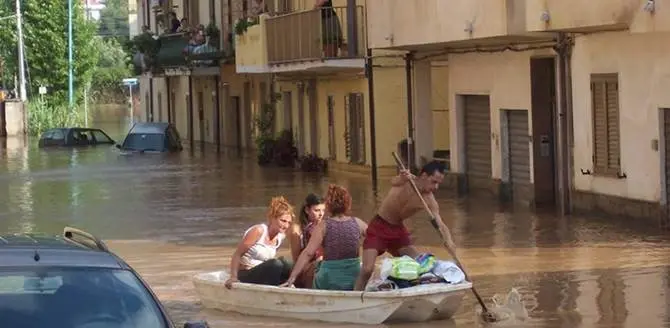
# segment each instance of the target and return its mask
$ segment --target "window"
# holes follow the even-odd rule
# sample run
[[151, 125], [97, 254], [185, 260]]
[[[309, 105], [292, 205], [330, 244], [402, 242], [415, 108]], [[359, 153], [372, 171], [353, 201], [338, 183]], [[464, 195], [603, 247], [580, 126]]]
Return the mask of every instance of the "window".
[[103, 132], [99, 130], [92, 130], [93, 135], [97, 143], [112, 143], [113, 141]]
[[151, 295], [131, 271], [122, 270], [45, 268], [40, 270], [0, 271], [0, 313], [3, 323], [9, 322], [14, 327], [55, 327], [53, 328], [96, 326], [163, 328], [167, 326], [165, 318]]
[[51, 136], [52, 139], [55, 140], [61, 140], [61, 141], [65, 139], [65, 135], [63, 131], [59, 129], [55, 130], [54, 130], [52, 135]]
[[594, 174], [601, 175], [612, 175], [617, 176], [620, 171], [620, 142], [618, 74], [592, 74], [591, 79], [592, 114], [593, 126], [593, 156]]

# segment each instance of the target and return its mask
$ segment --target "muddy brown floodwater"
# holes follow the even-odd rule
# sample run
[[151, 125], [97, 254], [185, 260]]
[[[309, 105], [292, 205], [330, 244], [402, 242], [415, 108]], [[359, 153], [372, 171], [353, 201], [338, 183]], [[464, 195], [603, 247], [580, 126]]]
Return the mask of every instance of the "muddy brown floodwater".
[[[212, 327], [295, 326], [296, 321], [259, 318], [202, 309], [190, 279], [195, 273], [220, 269], [227, 265], [234, 246], [244, 229], [264, 219], [264, 206], [272, 196], [281, 194], [298, 204], [308, 192], [322, 192], [330, 181], [349, 187], [355, 202], [355, 214], [367, 220], [372, 216], [378, 198], [367, 178], [340, 176], [321, 177], [278, 169], [259, 169], [251, 156], [231, 151], [185, 151], [182, 155], [122, 157], [111, 147], [70, 150], [39, 150], [35, 140], [0, 139], [0, 231], [61, 233], [64, 225], [73, 225], [100, 236], [143, 275], [167, 306], [176, 323], [191, 319], [207, 319]], [[635, 222], [587, 217], [560, 218], [550, 214], [504, 209], [496, 203], [483, 200], [457, 200], [440, 192], [441, 213], [453, 232], [463, 263], [470, 272], [478, 290], [487, 300], [493, 295], [506, 293], [514, 286], [522, 295], [531, 316], [525, 321], [514, 323], [513, 327], [670, 327], [670, 238], [668, 234]], [[419, 216], [409, 225], [419, 245], [441, 257], [448, 257], [428, 221]], [[454, 320], [401, 326], [406, 327], [476, 327], [474, 298], [469, 292]], [[119, 139], [126, 128], [121, 123], [98, 122], [97, 126]], [[300, 322], [308, 327], [354, 327], [311, 322]], [[381, 184], [378, 189], [382, 195], [387, 187]], [[286, 243], [281, 251], [288, 254]]]

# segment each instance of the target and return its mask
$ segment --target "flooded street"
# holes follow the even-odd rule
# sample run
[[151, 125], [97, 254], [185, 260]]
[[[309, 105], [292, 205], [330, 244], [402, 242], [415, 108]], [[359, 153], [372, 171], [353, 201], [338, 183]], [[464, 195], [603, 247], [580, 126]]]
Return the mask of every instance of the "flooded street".
[[[60, 233], [66, 224], [86, 230], [107, 240], [110, 246], [140, 272], [167, 306], [176, 322], [204, 318], [214, 327], [295, 326], [295, 321], [254, 318], [202, 309], [190, 279], [196, 273], [221, 269], [228, 264], [234, 246], [247, 226], [264, 221], [265, 207], [271, 197], [282, 193], [297, 206], [308, 192], [324, 192], [329, 181], [349, 187], [354, 200], [354, 214], [368, 221], [373, 216], [377, 199], [368, 177], [321, 176], [272, 168], [258, 168], [253, 155], [227, 151], [187, 151], [175, 156], [120, 156], [114, 147], [42, 150], [36, 147], [36, 139], [27, 140], [7, 139], [0, 143], [0, 231]], [[670, 235], [641, 223], [585, 217], [559, 218], [551, 214], [535, 214], [522, 211], [504, 210], [499, 205], [480, 200], [458, 201], [443, 192], [438, 194], [442, 216], [452, 230], [463, 263], [469, 271], [480, 294], [488, 301], [491, 296], [508, 292], [513, 287], [521, 291], [531, 317], [513, 327], [670, 327]], [[425, 216], [417, 216], [417, 220], [408, 224], [418, 244], [440, 257], [448, 256]], [[456, 317], [452, 321], [407, 325], [401, 327], [477, 327], [474, 312], [475, 299], [468, 293]], [[123, 122], [93, 123], [119, 141], [128, 125]], [[308, 327], [354, 327], [350, 325], [336, 325], [308, 322]], [[288, 243], [284, 243], [282, 253], [288, 255]], [[380, 196], [388, 187], [380, 185]]]

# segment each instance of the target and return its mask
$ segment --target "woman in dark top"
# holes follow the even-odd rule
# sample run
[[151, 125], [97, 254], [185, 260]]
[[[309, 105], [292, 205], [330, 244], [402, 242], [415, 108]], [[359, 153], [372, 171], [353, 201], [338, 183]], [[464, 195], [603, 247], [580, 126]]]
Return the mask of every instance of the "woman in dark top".
[[[293, 225], [289, 232], [289, 236], [292, 258], [294, 263], [297, 261], [300, 254], [308, 244], [311, 233], [316, 225], [322, 220], [325, 212], [325, 205], [322, 198], [314, 194], [309, 194], [306, 198], [304, 204], [300, 210], [299, 215], [299, 219]], [[322, 252], [318, 249], [315, 255], [297, 279], [296, 286], [300, 288], [311, 288], [316, 265], [322, 258]]]
[[323, 49], [326, 57], [337, 57], [337, 51], [341, 46], [343, 42], [343, 37], [340, 23], [336, 13], [333, 7], [332, 0], [316, 0], [315, 9], [321, 8], [322, 25], [322, 29], [321, 33], [322, 35]]
[[292, 286], [309, 261], [316, 253], [318, 249], [323, 248], [323, 260], [318, 264], [313, 283], [313, 288], [327, 290], [353, 290], [354, 285], [360, 271], [360, 260], [359, 253], [362, 237], [368, 225], [357, 217], [348, 216], [351, 208], [351, 197], [348, 191], [343, 187], [331, 184], [326, 195], [326, 210], [329, 216], [318, 224], [313, 231], [307, 246], [300, 255], [287, 281], [283, 286]]

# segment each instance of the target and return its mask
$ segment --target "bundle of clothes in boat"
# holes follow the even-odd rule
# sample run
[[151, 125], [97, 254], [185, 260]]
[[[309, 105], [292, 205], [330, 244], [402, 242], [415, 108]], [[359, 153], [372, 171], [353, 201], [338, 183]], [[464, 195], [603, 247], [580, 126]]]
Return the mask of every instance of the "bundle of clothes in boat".
[[461, 269], [454, 263], [450, 261], [437, 260], [432, 254], [427, 253], [419, 255], [415, 260], [408, 256], [389, 258], [384, 259], [381, 264], [379, 278], [375, 281], [369, 283], [366, 289], [368, 291], [380, 291], [406, 288], [418, 285], [436, 283], [442, 283], [457, 284], [465, 281], [465, 275]]

